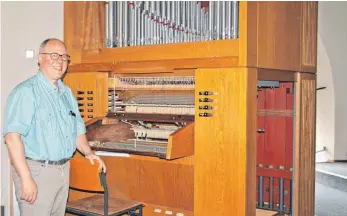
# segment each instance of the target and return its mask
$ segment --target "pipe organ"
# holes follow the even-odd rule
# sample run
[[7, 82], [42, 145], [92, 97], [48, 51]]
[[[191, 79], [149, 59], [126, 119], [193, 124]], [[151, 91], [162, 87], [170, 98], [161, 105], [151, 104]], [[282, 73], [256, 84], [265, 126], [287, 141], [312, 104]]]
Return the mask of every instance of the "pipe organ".
[[[72, 90], [78, 101], [80, 111], [87, 126], [87, 138], [92, 148], [101, 154], [108, 168], [107, 179], [109, 186], [109, 196], [144, 203], [143, 215], [220, 216], [224, 215], [247, 216], [257, 216], [281, 214], [296, 216], [314, 216], [314, 156], [316, 65], [317, 2], [299, 2], [173, 1], [109, 1], [105, 2], [64, 2], [64, 39], [72, 59], [64, 81]], [[71, 189], [69, 200], [75, 200], [89, 195]], [[77, 151], [74, 157], [83, 157]]]
[[105, 5], [105, 47], [122, 47], [161, 44], [216, 40], [233, 39], [238, 37], [238, 30], [239, 14], [238, 1], [165, 1], [108, 1]]

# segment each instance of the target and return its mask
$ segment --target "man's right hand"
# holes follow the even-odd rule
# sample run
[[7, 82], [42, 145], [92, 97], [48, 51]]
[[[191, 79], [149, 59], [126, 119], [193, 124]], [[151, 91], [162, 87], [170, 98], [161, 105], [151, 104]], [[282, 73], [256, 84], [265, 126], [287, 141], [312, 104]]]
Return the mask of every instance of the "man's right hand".
[[21, 199], [26, 201], [32, 204], [36, 201], [38, 190], [37, 186], [35, 182], [31, 176], [27, 176], [29, 177], [26, 177], [21, 180], [22, 190], [21, 195]]

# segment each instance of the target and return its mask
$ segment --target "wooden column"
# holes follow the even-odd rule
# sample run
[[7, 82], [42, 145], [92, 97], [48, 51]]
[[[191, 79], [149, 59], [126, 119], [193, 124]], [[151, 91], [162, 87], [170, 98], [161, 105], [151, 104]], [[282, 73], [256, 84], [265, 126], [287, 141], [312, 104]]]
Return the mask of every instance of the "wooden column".
[[[257, 74], [255, 69], [239, 68], [223, 68], [219, 69], [198, 69], [196, 73], [196, 97], [195, 144], [194, 187], [194, 216], [219, 216], [223, 215], [244, 216], [254, 216], [256, 203], [256, 132], [256, 102]], [[210, 103], [200, 103], [199, 98], [210, 97], [213, 101]], [[202, 105], [210, 105], [214, 107], [211, 111], [198, 109]], [[214, 95], [206, 96], [202, 96], [198, 93], [202, 91], [211, 91]], [[199, 114], [205, 112], [211, 113], [212, 117], [199, 117]]]
[[295, 155], [295, 159], [294, 182], [295, 180], [294, 191], [295, 195], [294, 200], [294, 216], [313, 216], [315, 207], [315, 133], [316, 113], [315, 115], [316, 107], [316, 75], [314, 74], [297, 73], [296, 98], [296, 120]]

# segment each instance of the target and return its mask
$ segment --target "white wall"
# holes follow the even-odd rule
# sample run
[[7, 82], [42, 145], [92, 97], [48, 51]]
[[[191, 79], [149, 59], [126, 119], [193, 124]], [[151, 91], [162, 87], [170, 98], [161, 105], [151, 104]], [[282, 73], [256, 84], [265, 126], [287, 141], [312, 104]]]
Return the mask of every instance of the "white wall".
[[[42, 41], [49, 37], [55, 37], [63, 40], [63, 2], [24, 2], [2, 2], [1, 17], [2, 24], [1, 29], [1, 53], [1, 115], [3, 115], [6, 98], [13, 88], [22, 81], [37, 73], [37, 66], [36, 59], [25, 59], [25, 49], [34, 49], [36, 54], [39, 46]], [[3, 190], [3, 195], [2, 204], [5, 205], [5, 215], [9, 216], [9, 209], [11, 188], [9, 172], [9, 161], [6, 147], [3, 143], [3, 139], [1, 139], [1, 187]], [[2, 130], [2, 121], [1, 128]]]
[[318, 18], [318, 30], [319, 34], [318, 47], [318, 86], [327, 86], [327, 89], [317, 92], [317, 144], [318, 148], [324, 145], [328, 148], [326, 153], [321, 153], [317, 154], [317, 159], [340, 160], [347, 160], [347, 95], [346, 97], [347, 90], [346, 86], [347, 82], [347, 20], [347, 2], [330, 2], [319, 2]]
[[325, 147], [327, 151], [322, 151], [316, 155], [316, 162], [325, 162], [329, 160], [333, 160], [334, 156], [335, 120], [335, 102], [333, 80], [332, 68], [330, 60], [326, 50], [326, 48], [322, 41], [322, 38], [318, 34], [318, 41], [317, 80], [317, 87], [326, 87], [326, 89], [321, 90], [317, 91], [317, 102], [316, 133], [316, 149], [321, 150]]

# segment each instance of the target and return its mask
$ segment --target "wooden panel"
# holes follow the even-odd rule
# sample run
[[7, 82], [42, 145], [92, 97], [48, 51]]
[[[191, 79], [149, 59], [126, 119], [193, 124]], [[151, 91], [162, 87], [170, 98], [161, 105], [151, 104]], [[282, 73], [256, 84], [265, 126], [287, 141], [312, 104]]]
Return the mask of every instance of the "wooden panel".
[[296, 92], [296, 118], [295, 157], [295, 168], [294, 177], [295, 181], [294, 190], [294, 215], [298, 215], [313, 216], [315, 204], [314, 202], [315, 196], [315, 121], [316, 91], [316, 76], [298, 73]]
[[168, 145], [167, 150], [168, 148], [167, 155], [167, 159], [174, 159], [182, 157], [194, 155], [194, 123], [191, 123], [185, 127], [180, 129], [169, 136], [168, 141]]
[[[292, 168], [293, 148], [292, 149], [293, 138], [293, 124], [287, 124], [292, 121], [294, 115], [293, 110], [287, 107], [287, 96], [292, 88], [292, 83], [281, 82], [279, 88], [267, 88], [258, 90], [258, 124], [261, 128], [265, 128], [265, 132], [258, 134], [257, 164], [263, 164], [263, 167], [257, 167], [257, 175], [264, 176], [263, 184], [263, 202], [268, 204], [271, 200], [273, 206], [275, 207], [280, 205], [280, 190], [279, 179], [273, 179], [272, 184], [269, 178], [284, 178], [284, 209], [290, 211], [290, 179], [292, 179], [293, 173], [288, 170]], [[272, 195], [268, 192], [272, 190]], [[291, 164], [287, 164], [290, 160]]]
[[96, 90], [95, 94], [94, 94], [96, 98], [95, 99], [96, 105], [94, 114], [94, 118], [97, 117], [104, 117], [108, 111], [108, 74], [106, 73], [95, 73]]
[[[285, 169], [288, 170], [293, 170], [294, 166], [293, 159], [294, 151], [293, 147], [294, 139], [294, 116], [290, 117], [287, 117], [286, 124], [286, 129], [287, 133], [286, 140], [286, 160]], [[294, 83], [286, 83], [284, 84], [288, 91], [287, 92], [286, 99], [287, 101], [286, 108], [294, 112]]]
[[69, 53], [71, 56], [71, 64], [81, 63], [81, 54], [82, 50], [93, 49], [99, 49], [103, 47], [104, 41], [104, 2], [83, 1], [81, 2], [64, 2], [64, 41], [68, 48]]
[[[70, 188], [69, 193], [68, 201], [71, 201], [81, 199], [87, 197], [89, 197], [94, 195], [96, 195], [91, 193], [78, 191], [78, 190], [71, 189]], [[79, 152], [77, 150], [73, 156], [73, 158], [74, 158], [78, 160], [83, 160], [85, 159], [83, 155]], [[71, 178], [70, 179], [70, 184], [75, 184], [75, 179]], [[93, 185], [94, 183], [90, 181], [88, 181], [91, 187], [93, 187], [96, 185]], [[69, 215], [71, 214], [66, 214]]]
[[84, 158], [80, 157], [75, 157], [70, 160], [70, 187], [77, 189], [95, 191], [103, 191], [103, 188], [102, 188], [100, 183], [98, 167], [98, 163], [94, 163], [94, 165], [91, 164], [90, 161]]
[[240, 1], [239, 12], [240, 19], [239, 28], [239, 66], [256, 67], [257, 65], [257, 37], [258, 27], [257, 23], [258, 13], [257, 2]]
[[129, 62], [116, 62], [115, 64], [111, 63], [87, 63], [71, 65], [69, 67], [69, 72], [75, 72], [110, 71], [114, 71], [118, 73], [148, 73], [169, 72], [176, 69], [206, 68], [229, 67], [233, 67], [238, 65], [238, 57], [224, 57], [222, 58], [193, 59], [177, 59], [169, 60], [151, 61]]
[[125, 47], [117, 48], [110, 48], [90, 50], [84, 50], [82, 57], [82, 63], [91, 63], [112, 62], [116, 63], [121, 62], [166, 60], [179, 59], [194, 59], [224, 57], [238, 57], [238, 51], [239, 41], [235, 39], [233, 40], [228, 40], [208, 41], [189, 43], [165, 44], [146, 46]]
[[64, 41], [68, 49], [69, 54], [71, 57], [71, 64], [81, 63], [81, 52], [83, 45], [84, 36], [83, 33], [85, 28], [84, 19], [76, 19], [76, 17], [84, 17], [84, 7], [83, 9], [84, 2], [64, 2]]
[[309, 72], [316, 72], [317, 54], [317, 29], [318, 21], [317, 17], [318, 13], [318, 2], [302, 2], [302, 47], [302, 71]]
[[[196, 96], [195, 144], [194, 191], [194, 215], [199, 216], [212, 216], [229, 215], [232, 210], [234, 216], [238, 216], [255, 215], [256, 173], [256, 89], [257, 76], [254, 69], [238, 68], [229, 68], [227, 69], [198, 69], [196, 73]], [[199, 104], [199, 91], [210, 91], [215, 93], [209, 97], [214, 101], [210, 104], [213, 106], [212, 117], [198, 117], [201, 111], [197, 108]]]
[[[268, 168], [276, 168], [277, 149], [277, 145], [279, 145], [276, 134], [278, 125], [276, 120], [279, 118], [275, 116], [266, 116], [265, 121], [265, 141], [264, 150], [265, 162], [264, 166], [271, 166]], [[268, 110], [275, 110], [276, 108], [276, 92], [274, 88], [270, 88], [272, 89], [265, 89], [265, 109]]]
[[258, 68], [257, 73], [258, 71], [258, 80], [266, 80], [285, 81], [296, 81], [296, 76], [295, 72], [289, 71], [278, 70], [270, 69], [264, 69]]
[[302, 6], [300, 2], [280, 2], [275, 1], [271, 2], [258, 2], [258, 67], [263, 68], [290, 70], [297, 71], [300, 69], [301, 39], [301, 11]]
[[[264, 110], [265, 106], [265, 90], [263, 89], [258, 89], [257, 106], [258, 111], [257, 118], [257, 129], [264, 130], [265, 130], [265, 117], [260, 115], [259, 112], [259, 110]], [[263, 133], [259, 132], [258, 134], [257, 132], [257, 165], [260, 165], [260, 167], [263, 167], [265, 163], [264, 151], [265, 147], [265, 133]], [[259, 169], [258, 167], [257, 171], [257, 173]]]
[[[78, 108], [82, 110], [80, 115], [84, 115], [83, 120], [87, 121], [93, 118], [102, 117], [106, 116], [108, 108], [107, 109], [108, 93], [108, 73], [86, 72], [88, 73], [67, 73], [64, 79], [64, 83], [71, 88], [72, 91], [76, 98], [80, 97], [84, 99], [76, 101], [82, 105]], [[81, 95], [77, 94], [77, 91], [84, 91], [84, 94]], [[92, 91], [92, 94], [88, 94], [87, 91]], [[90, 97], [93, 99], [88, 99]], [[90, 104], [91, 106], [87, 105]]]
[[136, 156], [131, 155], [130, 157], [102, 157], [107, 166], [107, 179], [109, 191], [111, 197], [121, 198], [143, 202], [147, 204], [170, 207], [170, 208], [181, 209], [189, 211], [193, 211], [193, 183], [194, 176], [192, 158], [184, 158], [171, 161], [159, 159], [154, 157]]
[[[246, 196], [245, 215], [254, 215], [255, 211], [254, 206], [256, 206], [256, 169], [256, 155], [257, 145], [256, 141], [257, 139], [256, 135], [257, 127], [257, 102], [256, 100], [257, 88], [256, 84], [258, 79], [256, 73], [256, 69], [247, 68], [247, 72], [244, 68], [246, 75], [246, 86], [244, 86], [246, 93], [245, 97], [246, 97], [246, 122], [246, 142], [243, 144], [245, 147], [238, 146], [244, 149], [246, 146], [246, 167], [243, 171], [246, 176], [243, 186], [246, 192]], [[242, 140], [244, 137], [239, 136]], [[238, 105], [242, 106], [241, 103]], [[241, 87], [239, 91], [243, 88]]]

